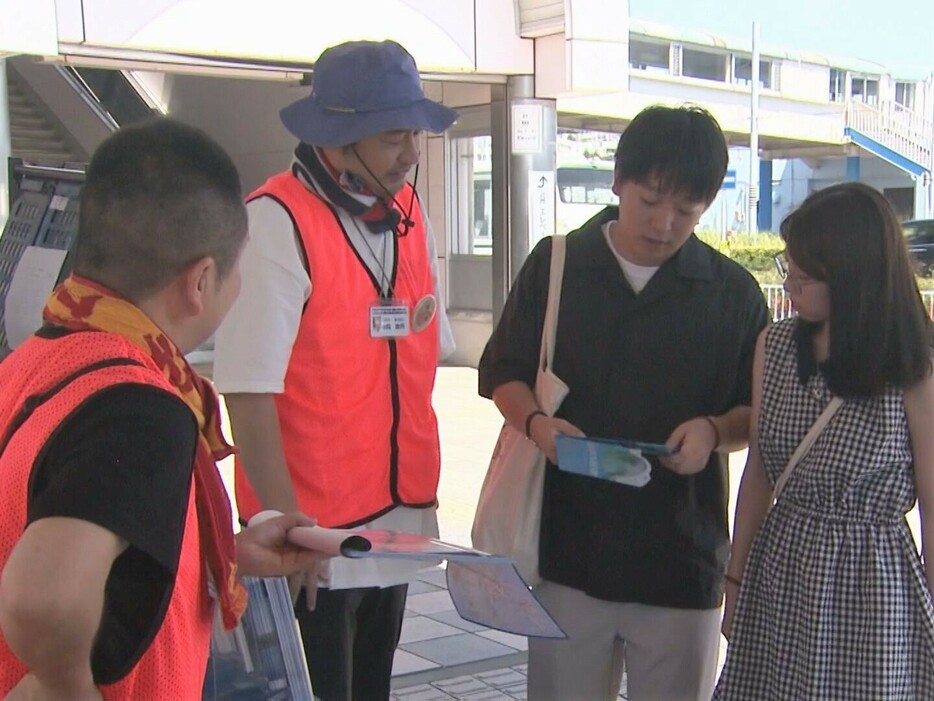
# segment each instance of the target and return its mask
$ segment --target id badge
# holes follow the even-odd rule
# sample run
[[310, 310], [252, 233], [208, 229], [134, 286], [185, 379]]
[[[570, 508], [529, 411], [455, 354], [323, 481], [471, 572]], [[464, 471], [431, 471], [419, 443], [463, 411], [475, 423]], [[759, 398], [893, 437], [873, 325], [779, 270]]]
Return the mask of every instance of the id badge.
[[370, 306], [370, 338], [397, 338], [406, 336], [410, 333], [409, 310], [405, 303], [396, 299], [381, 300]]

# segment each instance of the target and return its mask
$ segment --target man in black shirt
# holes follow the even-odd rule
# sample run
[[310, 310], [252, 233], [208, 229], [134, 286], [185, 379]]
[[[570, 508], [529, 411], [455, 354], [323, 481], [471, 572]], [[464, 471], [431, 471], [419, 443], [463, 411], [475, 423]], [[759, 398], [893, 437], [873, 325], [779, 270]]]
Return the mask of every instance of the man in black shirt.
[[[713, 116], [698, 108], [651, 107], [638, 114], [621, 136], [616, 156], [614, 191], [621, 200], [569, 235], [553, 371], [571, 388], [555, 418], [542, 414], [533, 394], [547, 296], [551, 238], [540, 241], [523, 266], [480, 363], [480, 395], [492, 398], [508, 422], [526, 433], [548, 457], [542, 510], [538, 596], [570, 636], [567, 641], [529, 640], [529, 700], [612, 699], [617, 695], [625, 662], [630, 700], [681, 701], [710, 698], [715, 680], [723, 577], [728, 551], [726, 452], [744, 447], [748, 433], [752, 359], [757, 336], [769, 318], [758, 283], [742, 268], [698, 240], [692, 231], [720, 188], [729, 161], [725, 139]], [[674, 456], [653, 462], [650, 483], [639, 488], [557, 470], [555, 435], [582, 433], [588, 436], [665, 443], [678, 449]]]

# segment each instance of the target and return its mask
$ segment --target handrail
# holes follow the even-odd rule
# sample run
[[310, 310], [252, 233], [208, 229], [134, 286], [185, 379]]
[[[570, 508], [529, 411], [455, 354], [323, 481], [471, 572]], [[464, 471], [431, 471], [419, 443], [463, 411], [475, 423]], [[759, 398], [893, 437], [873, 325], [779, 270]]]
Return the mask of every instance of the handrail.
[[[776, 321], [793, 316], [794, 312], [790, 297], [781, 284], [772, 284], [762, 283], [760, 287], [766, 300], [772, 319]], [[934, 319], [934, 290], [922, 290], [921, 294], [923, 303], [929, 317]]]
[[929, 170], [934, 172], [934, 122], [903, 106], [891, 101], [884, 101], [877, 107], [859, 101], [849, 100], [846, 105], [845, 114], [846, 126], [855, 130], [910, 159]]

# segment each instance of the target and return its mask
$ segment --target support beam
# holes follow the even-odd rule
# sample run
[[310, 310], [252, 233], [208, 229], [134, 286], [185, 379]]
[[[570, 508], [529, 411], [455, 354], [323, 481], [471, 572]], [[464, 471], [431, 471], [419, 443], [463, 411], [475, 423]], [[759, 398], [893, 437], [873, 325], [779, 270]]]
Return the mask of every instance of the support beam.
[[914, 180], [914, 200], [913, 219], [925, 219], [934, 218], [934, 185], [930, 173], [926, 173]]
[[846, 177], [847, 181], [860, 181], [861, 162], [859, 156], [848, 156], [846, 162]]
[[759, 191], [758, 214], [758, 229], [761, 231], [772, 231], [772, 195], [773, 165], [771, 160], [763, 159], [759, 163]]
[[750, 120], [750, 153], [749, 180], [747, 210], [747, 231], [753, 234], [757, 232], [758, 226], [759, 189], [757, 183], [759, 176], [759, 126], [758, 122], [759, 108], [759, 72], [760, 54], [759, 49], [760, 31], [758, 22], [754, 21], [752, 25], [751, 91]]

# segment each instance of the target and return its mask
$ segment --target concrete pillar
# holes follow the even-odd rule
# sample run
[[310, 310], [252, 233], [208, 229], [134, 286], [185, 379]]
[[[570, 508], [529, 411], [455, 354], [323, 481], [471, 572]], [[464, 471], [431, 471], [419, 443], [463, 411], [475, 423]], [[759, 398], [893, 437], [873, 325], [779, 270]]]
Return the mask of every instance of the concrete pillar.
[[555, 100], [534, 99], [534, 78], [526, 75], [509, 77], [505, 86], [495, 86], [492, 94], [491, 117], [492, 146], [493, 248], [493, 310], [494, 324], [498, 320], [512, 283], [531, 249], [539, 239], [555, 233], [556, 161], [557, 116]]
[[759, 190], [758, 213], [758, 231], [772, 231], [772, 189], [773, 173], [772, 160], [768, 159], [762, 159], [759, 163]]
[[846, 162], [846, 181], [860, 181], [860, 168], [861, 164], [859, 156], [848, 156]]
[[914, 202], [913, 219], [923, 219], [934, 218], [934, 184], [930, 173], [925, 172], [921, 176], [914, 179]]
[[5, 59], [0, 59], [0, 231], [1, 233], [9, 216], [10, 194], [11, 184], [9, 180], [11, 172], [10, 165], [10, 158], [12, 154], [10, 121], [9, 116], [8, 90], [6, 72], [6, 63]]

